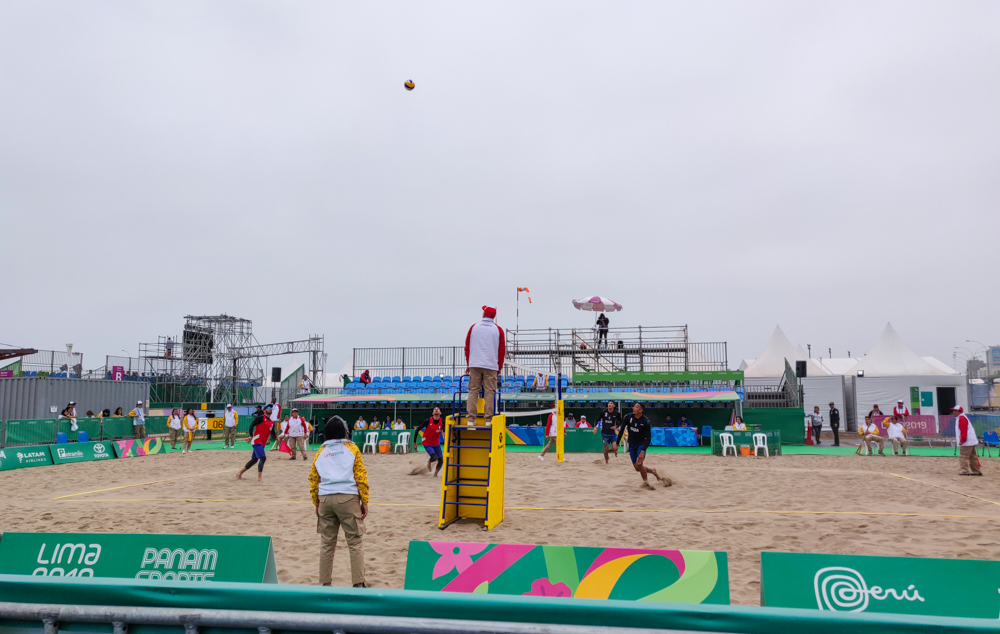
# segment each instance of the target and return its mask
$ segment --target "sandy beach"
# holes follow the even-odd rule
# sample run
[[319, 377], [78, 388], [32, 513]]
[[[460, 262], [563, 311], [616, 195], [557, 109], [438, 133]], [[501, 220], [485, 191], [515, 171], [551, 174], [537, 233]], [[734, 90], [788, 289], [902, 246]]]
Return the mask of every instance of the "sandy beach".
[[[441, 533], [436, 526], [440, 480], [409, 473], [425, 460], [422, 455], [365, 455], [372, 492], [365, 547], [370, 586], [402, 588], [409, 540], [454, 540], [598, 546], [724, 550], [728, 552], [732, 604], [759, 605], [760, 550], [1000, 559], [1000, 538], [990, 535], [1000, 517], [1000, 498], [994, 485], [1000, 471], [992, 460], [983, 460], [984, 478], [957, 478], [958, 458], [827, 456], [792, 455], [767, 459], [714, 457], [703, 455], [653, 455], [648, 462], [668, 473], [676, 485], [646, 491], [624, 455], [607, 468], [598, 454], [569, 454], [567, 463], [557, 464], [553, 456], [541, 461], [532, 452], [507, 454], [506, 519], [496, 530], [484, 533], [476, 523], [457, 523]], [[242, 448], [234, 451], [208, 450], [140, 458], [23, 469], [2, 474], [5, 495], [0, 530], [11, 531], [244, 534], [273, 536], [280, 583], [317, 584], [318, 539], [308, 489], [309, 463], [270, 453], [262, 486], [251, 472], [240, 482], [233, 477], [250, 452]], [[335, 563], [335, 585], [350, 585], [346, 547], [342, 540]]]

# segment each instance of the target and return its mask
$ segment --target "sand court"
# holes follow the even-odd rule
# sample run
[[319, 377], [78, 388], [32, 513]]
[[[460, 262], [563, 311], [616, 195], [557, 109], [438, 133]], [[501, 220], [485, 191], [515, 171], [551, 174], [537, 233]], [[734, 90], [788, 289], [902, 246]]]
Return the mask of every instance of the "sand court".
[[[461, 521], [440, 532], [436, 525], [441, 480], [409, 473], [427, 460], [424, 455], [364, 455], [372, 491], [365, 546], [370, 585], [402, 589], [409, 540], [441, 540], [717, 550], [728, 551], [732, 603], [751, 605], [759, 604], [760, 550], [987, 559], [1000, 559], [1000, 539], [993, 530], [1000, 517], [1000, 497], [992, 483], [1000, 473], [991, 460], [983, 460], [984, 478], [958, 478], [957, 458], [788, 455], [769, 459], [723, 458], [694, 454], [653, 454], [647, 460], [675, 481], [673, 486], [644, 490], [626, 455], [605, 466], [598, 455], [570, 454], [568, 462], [539, 461], [534, 453], [507, 453], [505, 521], [493, 531], [483, 532], [478, 523]], [[3, 473], [5, 496], [0, 527], [5, 531], [241, 534], [272, 536], [281, 583], [317, 584], [318, 539], [308, 488], [309, 464], [270, 451], [263, 484], [234, 478], [250, 451], [213, 450], [18, 470]], [[345, 543], [341, 542], [334, 568], [334, 584], [350, 585]]]

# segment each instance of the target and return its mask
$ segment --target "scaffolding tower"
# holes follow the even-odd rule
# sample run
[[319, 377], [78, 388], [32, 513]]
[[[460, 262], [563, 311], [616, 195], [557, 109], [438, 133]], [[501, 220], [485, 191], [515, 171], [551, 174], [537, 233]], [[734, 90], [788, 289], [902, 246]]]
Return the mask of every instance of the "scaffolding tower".
[[308, 353], [312, 384], [323, 387], [325, 374], [324, 336], [311, 334], [308, 339], [274, 344], [259, 344], [253, 333], [251, 320], [222, 314], [210, 316], [186, 316], [182, 336], [159, 336], [155, 343], [140, 343], [139, 362], [143, 376], [154, 378], [156, 383], [205, 387], [208, 399], [214, 402], [242, 403], [263, 400], [259, 396], [255, 399], [253, 390], [264, 385], [265, 377], [264, 368], [267, 356]]

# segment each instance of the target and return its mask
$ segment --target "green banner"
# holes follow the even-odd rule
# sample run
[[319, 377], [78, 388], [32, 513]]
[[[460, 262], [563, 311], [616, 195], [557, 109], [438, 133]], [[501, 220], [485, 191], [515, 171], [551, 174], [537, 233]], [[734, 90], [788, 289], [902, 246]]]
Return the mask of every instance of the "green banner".
[[1000, 614], [1000, 561], [846, 555], [761, 552], [761, 605], [769, 607], [807, 608], [838, 612], [876, 612], [913, 615], [984, 618], [996, 620]]
[[410, 541], [409, 546], [404, 589], [465, 593], [683, 603], [729, 604], [727, 557], [725, 552], [652, 549], [583, 547], [540, 545]]
[[7, 447], [0, 449], [0, 471], [16, 469], [37, 466], [51, 465], [52, 461], [48, 446], [44, 445], [33, 446]]
[[15, 574], [41, 576], [134, 578], [155, 581], [222, 581], [264, 583], [277, 583], [276, 569], [270, 537], [151, 534], [53, 533], [30, 533], [4, 532], [0, 541], [0, 574]]
[[50, 446], [52, 461], [57, 464], [111, 459], [115, 458], [111, 442], [89, 442], [85, 443], [59, 444]]
[[22, 419], [20, 420], [6, 420], [4, 427], [4, 433], [3, 446], [18, 445], [33, 445], [53, 443], [56, 437], [56, 421], [52, 419]]

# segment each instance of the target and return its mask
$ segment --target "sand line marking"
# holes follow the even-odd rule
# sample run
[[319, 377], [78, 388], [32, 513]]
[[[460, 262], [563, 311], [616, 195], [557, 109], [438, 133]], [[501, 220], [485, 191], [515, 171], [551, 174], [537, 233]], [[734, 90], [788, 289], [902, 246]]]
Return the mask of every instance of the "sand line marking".
[[998, 502], [962, 492], [953, 490], [943, 486], [925, 482], [924, 481], [894, 473], [890, 473], [890, 475], [903, 479], [915, 482], [943, 490], [977, 500], [1000, 506], [1000, 502]]
[[188, 475], [154, 481], [125, 485], [65, 495], [53, 498], [52, 501], [61, 500], [67, 498], [95, 493], [154, 484], [204, 476], [217, 474], [234, 472], [234, 469], [228, 469], [226, 470]]
[[[616, 513], [721, 514], [762, 514], [785, 515], [828, 515], [918, 517], [931, 518], [1000, 520], [1000, 516], [973, 515], [932, 514], [897, 512], [832, 511], [784, 510], [726, 509], [619, 509], [560, 507], [523, 507], [511, 506], [504, 509], [509, 510], [577, 512]], [[266, 501], [239, 499], [187, 498], [99, 498], [86, 500], [89, 502], [213, 502], [236, 503], [293, 504], [312, 504], [311, 500], [270, 500]], [[368, 506], [426, 508], [438, 508], [437, 504], [381, 503], [370, 503]]]

